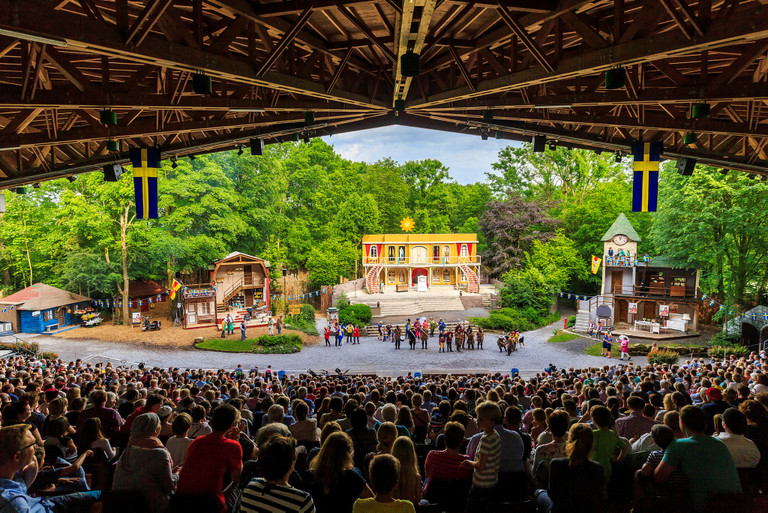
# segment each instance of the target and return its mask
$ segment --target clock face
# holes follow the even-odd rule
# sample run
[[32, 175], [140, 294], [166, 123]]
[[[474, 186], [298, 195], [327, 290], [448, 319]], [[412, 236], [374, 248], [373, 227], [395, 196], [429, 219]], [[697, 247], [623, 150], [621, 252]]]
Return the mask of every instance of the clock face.
[[622, 245], [626, 244], [628, 242], [628, 238], [626, 235], [618, 234], [620, 235], [616, 235], [613, 239], [614, 243], [621, 246]]

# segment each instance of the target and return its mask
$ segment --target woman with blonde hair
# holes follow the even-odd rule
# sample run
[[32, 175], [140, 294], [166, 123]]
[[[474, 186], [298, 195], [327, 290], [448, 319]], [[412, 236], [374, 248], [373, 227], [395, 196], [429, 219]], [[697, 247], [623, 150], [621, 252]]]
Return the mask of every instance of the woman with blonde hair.
[[418, 505], [420, 500], [421, 494], [422, 480], [418, 470], [417, 459], [413, 442], [408, 437], [398, 437], [393, 444], [391, 453], [400, 463], [400, 471], [399, 478], [394, 490], [393, 497], [396, 499], [402, 499], [410, 501], [413, 505]]
[[338, 431], [330, 434], [324, 441], [319, 453], [310, 463], [307, 478], [308, 485], [307, 489], [314, 500], [317, 513], [332, 512], [351, 513], [355, 499], [372, 497], [373, 493], [358, 470], [354, 468], [353, 459], [353, 446], [351, 438], [344, 432]]
[[594, 433], [591, 427], [585, 424], [577, 423], [570, 428], [566, 449], [567, 458], [555, 458], [550, 462], [548, 492], [538, 494], [537, 499], [539, 510], [550, 511], [554, 513], [589, 513], [601, 510], [603, 494], [603, 469], [602, 465], [590, 459], [594, 443]]

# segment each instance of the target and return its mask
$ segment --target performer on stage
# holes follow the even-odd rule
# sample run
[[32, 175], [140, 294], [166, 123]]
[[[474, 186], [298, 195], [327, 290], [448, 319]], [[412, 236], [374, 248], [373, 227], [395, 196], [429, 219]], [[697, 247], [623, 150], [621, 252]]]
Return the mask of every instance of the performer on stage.
[[448, 352], [453, 352], [452, 349], [453, 332], [449, 331], [448, 330], [445, 334], [447, 347]]
[[401, 337], [402, 334], [399, 326], [396, 326], [392, 334], [395, 345], [395, 349], [400, 349]]

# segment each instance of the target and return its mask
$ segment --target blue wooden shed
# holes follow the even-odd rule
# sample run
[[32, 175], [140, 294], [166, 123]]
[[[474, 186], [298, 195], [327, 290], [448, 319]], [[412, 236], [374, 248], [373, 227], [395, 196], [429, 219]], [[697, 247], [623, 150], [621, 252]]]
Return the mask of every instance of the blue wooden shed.
[[0, 321], [9, 321], [14, 332], [33, 333], [43, 333], [47, 331], [55, 331], [71, 324], [75, 318], [71, 312], [76, 309], [85, 308], [90, 304], [90, 298], [41, 283], [37, 283], [6, 297], [0, 299]]

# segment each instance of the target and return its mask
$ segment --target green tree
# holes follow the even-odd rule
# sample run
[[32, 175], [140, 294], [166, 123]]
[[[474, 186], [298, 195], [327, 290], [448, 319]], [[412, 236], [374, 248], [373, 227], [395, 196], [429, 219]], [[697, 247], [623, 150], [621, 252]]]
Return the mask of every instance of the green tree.
[[561, 230], [558, 230], [557, 235], [553, 238], [546, 242], [534, 241], [532, 250], [527, 259], [526, 266], [534, 267], [540, 271], [553, 291], [566, 290], [567, 285], [574, 279], [585, 280], [590, 273], [588, 262], [579, 254], [573, 241], [566, 237]]
[[316, 286], [338, 284], [340, 276], [352, 277], [358, 260], [358, 251], [352, 242], [340, 239], [329, 239], [322, 242], [312, 249], [307, 262], [310, 280]]
[[743, 172], [728, 172], [724, 174], [718, 169], [706, 166], [698, 166], [692, 176], [684, 177], [678, 174], [671, 162], [664, 165], [660, 180], [659, 207], [651, 232], [655, 245], [681, 266], [702, 268], [701, 289], [716, 294], [726, 302], [746, 307], [754, 301], [756, 292], [764, 290], [768, 282], [767, 262], [768, 256], [768, 218], [765, 214], [768, 209], [768, 184], [750, 178]]

